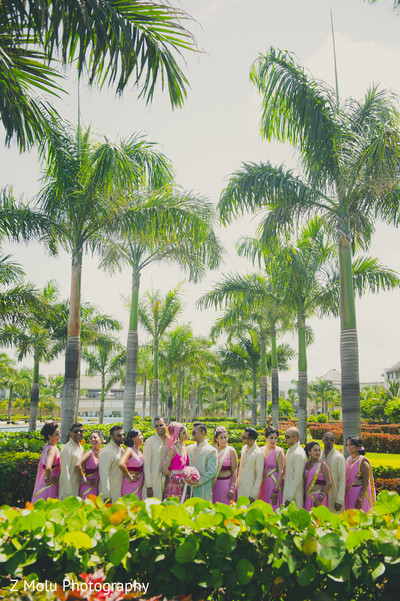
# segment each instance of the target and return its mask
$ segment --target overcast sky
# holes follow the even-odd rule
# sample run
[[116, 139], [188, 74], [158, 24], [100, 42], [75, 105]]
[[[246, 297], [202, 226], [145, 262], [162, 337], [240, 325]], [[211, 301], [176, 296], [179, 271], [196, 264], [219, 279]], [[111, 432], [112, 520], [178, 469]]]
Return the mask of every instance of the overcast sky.
[[[400, 18], [392, 9], [393, 0], [378, 0], [373, 6], [361, 0], [246, 0], [172, 0], [172, 4], [181, 7], [195, 19], [186, 26], [195, 34], [203, 54], [186, 53], [186, 71], [191, 87], [183, 109], [171, 110], [167, 94], [158, 93], [150, 107], [138, 98], [133, 88], [117, 99], [111, 89], [93, 90], [81, 86], [81, 117], [85, 126], [91, 126], [93, 132], [115, 141], [138, 131], [145, 132], [174, 163], [177, 182], [185, 188], [206, 196], [216, 203], [229, 175], [244, 161], [268, 160], [276, 164], [296, 165], [296, 158], [291, 149], [282, 145], [262, 141], [259, 134], [259, 96], [249, 80], [249, 70], [254, 60], [271, 46], [291, 51], [317, 77], [334, 86], [334, 76], [330, 13], [332, 7], [335, 31], [340, 96], [362, 98], [368, 86], [374, 83], [400, 92]], [[380, 381], [383, 369], [399, 361], [400, 320], [398, 311], [400, 291], [367, 296], [356, 302], [360, 350], [360, 374], [362, 382]], [[195, 308], [195, 301], [226, 273], [237, 271], [244, 273], [254, 271], [251, 264], [235, 255], [234, 244], [240, 235], [253, 233], [257, 225], [257, 220], [243, 219], [218, 232], [227, 250], [224, 266], [217, 272], [212, 272], [198, 285], [184, 284], [186, 309], [181, 322], [191, 322], [196, 334], [207, 334], [215, 315], [214, 311], [199, 312]], [[82, 299], [96, 303], [102, 311], [113, 314], [127, 327], [129, 314], [122, 297], [129, 296], [131, 279], [128, 268], [112, 279], [99, 270], [97, 258], [84, 257], [82, 280]], [[65, 254], [51, 259], [44, 249], [35, 244], [24, 246], [2, 244], [23, 265], [28, 279], [42, 287], [49, 278], [60, 282], [63, 297], [69, 297], [70, 259]], [[40, 166], [35, 151], [20, 155], [14, 147], [5, 148], [0, 148], [0, 187], [12, 185], [17, 195], [31, 199], [39, 188]], [[339, 321], [335, 319], [313, 320], [309, 321], [316, 334], [316, 341], [308, 350], [308, 371], [310, 381], [334, 368], [340, 371], [339, 344]], [[378, 223], [370, 252], [388, 266], [400, 272], [399, 231]], [[150, 268], [142, 276], [141, 291], [161, 289], [165, 292], [184, 280], [184, 274], [172, 265]], [[77, 123], [77, 80], [75, 71], [70, 71], [66, 85], [70, 93], [55, 103], [61, 115], [73, 123]], [[61, 357], [57, 362], [43, 368], [44, 373], [63, 372], [63, 361]], [[295, 359], [289, 372], [281, 375], [281, 380], [292, 380], [298, 375]], [[284, 339], [297, 350], [297, 338], [291, 335]]]

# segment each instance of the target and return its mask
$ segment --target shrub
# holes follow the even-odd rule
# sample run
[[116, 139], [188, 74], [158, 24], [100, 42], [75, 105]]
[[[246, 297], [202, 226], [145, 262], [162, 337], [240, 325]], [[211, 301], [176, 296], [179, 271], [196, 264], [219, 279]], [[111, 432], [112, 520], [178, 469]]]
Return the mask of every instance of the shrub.
[[383, 490], [373, 511], [367, 514], [352, 509], [337, 516], [324, 507], [314, 508], [311, 513], [296, 509], [294, 504], [274, 512], [270, 506], [258, 500], [250, 508], [240, 503], [236, 506], [216, 505], [197, 499], [191, 499], [181, 506], [175, 500], [139, 502], [132, 494], [112, 505], [104, 506], [99, 498], [94, 497], [84, 502], [71, 497], [61, 502], [54, 500], [40, 501], [22, 511], [4, 507], [0, 512], [0, 551], [2, 558], [0, 574], [3, 578], [24, 578], [61, 583], [66, 574], [78, 582], [78, 575], [104, 567], [106, 578], [109, 582], [129, 582], [133, 578], [149, 584], [148, 594], [172, 597], [187, 594], [194, 601], [205, 598], [253, 601], [279, 599], [361, 601], [384, 592], [386, 600], [395, 599], [400, 584], [398, 532], [400, 528], [400, 496]]
[[40, 454], [27, 452], [7, 452], [0, 454], [0, 472], [2, 476], [0, 480], [0, 504], [10, 504], [14, 506], [24, 506], [26, 502], [31, 499], [35, 481]]
[[308, 418], [308, 422], [310, 423], [314, 423], [318, 421], [317, 420], [316, 416], [315, 416], [311, 414]]
[[336, 421], [340, 420], [341, 415], [340, 410], [332, 410], [330, 414], [331, 420], [332, 418], [335, 422]]
[[384, 413], [388, 417], [391, 422], [398, 422], [400, 419], [400, 399], [398, 398], [393, 398], [393, 399], [387, 402]]
[[321, 413], [317, 415], [316, 419], [317, 423], [327, 423], [328, 421], [328, 416], [326, 414], [322, 413]]

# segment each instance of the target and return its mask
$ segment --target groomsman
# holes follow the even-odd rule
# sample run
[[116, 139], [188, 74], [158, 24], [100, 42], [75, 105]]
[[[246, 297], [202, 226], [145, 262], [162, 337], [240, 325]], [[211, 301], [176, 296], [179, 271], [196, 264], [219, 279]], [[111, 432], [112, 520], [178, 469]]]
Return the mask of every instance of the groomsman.
[[70, 496], [78, 496], [80, 483], [80, 479], [75, 467], [76, 462], [80, 459], [84, 451], [81, 442], [83, 438], [84, 429], [82, 424], [78, 423], [74, 423], [71, 427], [69, 440], [63, 447], [60, 453], [61, 468], [59, 482], [59, 499], [62, 500]]
[[167, 453], [169, 448], [172, 443], [172, 439], [167, 432], [167, 424], [165, 418], [157, 415], [154, 419], [154, 426], [156, 430], [155, 434], [151, 436], [145, 441], [143, 449], [144, 473], [145, 485], [147, 489], [147, 497], [154, 497], [162, 500], [165, 482], [165, 477], [162, 470]]
[[124, 440], [124, 435], [122, 426], [115, 425], [110, 430], [110, 442], [99, 452], [99, 492], [102, 496], [103, 501], [107, 501], [111, 500], [112, 503], [116, 502], [121, 496], [121, 487], [123, 478], [123, 474], [119, 468], [119, 462], [123, 454], [122, 444]]
[[332, 486], [328, 496], [328, 505], [331, 512], [338, 513], [344, 511], [345, 483], [346, 479], [345, 464], [344, 456], [334, 447], [335, 441], [335, 435], [331, 432], [324, 432], [322, 439], [324, 446], [321, 456], [321, 461], [326, 461], [330, 469], [332, 477]]
[[285, 458], [285, 468], [283, 495], [283, 503], [286, 507], [293, 501], [295, 502], [297, 509], [302, 508], [304, 504], [304, 484], [303, 477], [304, 469], [307, 459], [306, 453], [300, 445], [299, 438], [299, 430], [294, 427], [287, 429], [285, 435], [285, 439], [290, 447], [286, 453]]
[[246, 427], [241, 437], [244, 444], [242, 449], [237, 482], [237, 497], [243, 496], [248, 497], [252, 504], [258, 497], [263, 474], [264, 462], [264, 456], [263, 452], [258, 446], [256, 442], [258, 434], [255, 428], [251, 427]]

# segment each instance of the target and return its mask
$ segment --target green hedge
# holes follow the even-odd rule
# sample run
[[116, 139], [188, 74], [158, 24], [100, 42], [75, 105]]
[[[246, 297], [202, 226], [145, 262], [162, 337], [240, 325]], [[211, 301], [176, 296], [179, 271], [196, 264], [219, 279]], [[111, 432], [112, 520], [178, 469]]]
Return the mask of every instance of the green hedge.
[[0, 508], [0, 571], [1, 585], [5, 587], [8, 578], [55, 582], [61, 584], [67, 575], [73, 581], [79, 581], [79, 574], [104, 567], [107, 582], [126, 583], [133, 579], [149, 585], [148, 594], [172, 597], [191, 594], [193, 601], [210, 598], [231, 601], [242, 599], [254, 601], [283, 599], [289, 601], [352, 601], [372, 599], [397, 600], [400, 583], [400, 496], [384, 491], [380, 495], [373, 511], [368, 514], [353, 509], [337, 516], [324, 507], [317, 507], [310, 513], [293, 505], [274, 513], [270, 506], [258, 500], [248, 509], [243, 498], [236, 507], [192, 499], [181, 506], [173, 499], [160, 503], [153, 500], [140, 502], [132, 494], [110, 506], [105, 506], [97, 499], [83, 502], [77, 499], [38, 501], [32, 509], [18, 510], [7, 507]]

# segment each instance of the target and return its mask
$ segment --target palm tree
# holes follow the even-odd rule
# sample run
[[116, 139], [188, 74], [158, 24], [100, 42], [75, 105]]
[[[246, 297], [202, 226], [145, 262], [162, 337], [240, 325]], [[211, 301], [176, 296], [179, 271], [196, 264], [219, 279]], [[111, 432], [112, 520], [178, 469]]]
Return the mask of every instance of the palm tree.
[[138, 357], [138, 362], [137, 373], [138, 381], [143, 383], [142, 410], [142, 414], [143, 418], [146, 417], [147, 391], [147, 385], [149, 383], [150, 397], [152, 393], [152, 388], [151, 388], [154, 370], [152, 359], [152, 355], [153, 351], [151, 347], [147, 345], [144, 345], [139, 348]]
[[[83, 253], [99, 251], [104, 240], [104, 235], [110, 236], [123, 209], [137, 186], [145, 182], [156, 185], [162, 175], [171, 168], [164, 157], [153, 152], [153, 144], [138, 136], [133, 136], [118, 147], [105, 140], [104, 144], [94, 143], [90, 138], [90, 131], [76, 134], [68, 125], [50, 128], [42, 149], [47, 158], [47, 167], [43, 189], [39, 193], [37, 201], [42, 211], [58, 224], [60, 232], [56, 242], [71, 254], [71, 292], [69, 309], [68, 333], [65, 363], [65, 373], [61, 417], [61, 439], [65, 441], [77, 410], [79, 389], [80, 339], [80, 291]], [[53, 238], [49, 246], [54, 250], [55, 242]], [[130, 218], [124, 215], [123, 220]]]
[[328, 402], [333, 401], [337, 399], [338, 390], [337, 389], [331, 380], [325, 380], [321, 378], [317, 378], [317, 379], [309, 384], [308, 389], [311, 398], [315, 403], [316, 415], [318, 415], [318, 403], [321, 402], [321, 409], [322, 413], [327, 413]]
[[122, 353], [123, 350], [121, 344], [114, 338], [108, 335], [103, 334], [96, 339], [92, 344], [93, 349], [90, 353], [87, 349], [83, 349], [82, 356], [83, 360], [88, 364], [87, 375], [94, 375], [101, 374], [101, 392], [99, 418], [99, 424], [103, 424], [104, 420], [104, 407], [106, 387], [106, 376], [118, 373], [125, 360], [125, 354]]
[[224, 347], [218, 348], [218, 353], [222, 361], [221, 369], [232, 369], [241, 373], [244, 380], [250, 377], [252, 384], [252, 416], [251, 420], [253, 424], [257, 425], [257, 383], [261, 357], [260, 352], [259, 338], [255, 332], [251, 330], [246, 334], [240, 334], [235, 337], [235, 342], [230, 342]]
[[[133, 212], [121, 237], [117, 242], [108, 242], [104, 251], [102, 266], [111, 271], [122, 268], [125, 263], [132, 269], [132, 279], [129, 327], [127, 345], [126, 379], [124, 393], [124, 428], [127, 432], [132, 427], [135, 410], [138, 343], [138, 310], [140, 279], [143, 271], [155, 262], [175, 262], [189, 274], [189, 281], [198, 282], [205, 274], [207, 267], [212, 269], [218, 266], [222, 252], [213, 230], [215, 211], [210, 203], [201, 198], [168, 186], [155, 191], [142, 192], [135, 197], [132, 205], [127, 205], [125, 212], [128, 217]], [[171, 179], [171, 174], [167, 172], [159, 183], [164, 183]]]
[[33, 96], [35, 88], [58, 97], [62, 91], [62, 75], [51, 66], [52, 61], [61, 62], [65, 65], [76, 64], [79, 74], [87, 70], [90, 83], [115, 84], [117, 93], [121, 93], [129, 82], [137, 86], [140, 94], [150, 103], [158, 83], [167, 88], [172, 106], [181, 106], [186, 96], [187, 81], [177, 59], [183, 50], [196, 50], [192, 35], [181, 25], [188, 17], [182, 10], [163, 3], [129, 1], [116, 3], [109, 0], [72, 2], [64, 0], [29, 0], [25, 2], [11, 0], [2, 4], [0, 12], [0, 95], [2, 99], [0, 117], [6, 132], [6, 144], [14, 136], [22, 150], [42, 137], [46, 129], [47, 112], [53, 113], [49, 105], [38, 100]]
[[58, 287], [54, 282], [49, 281], [39, 295], [43, 306], [40, 311], [36, 311], [31, 316], [26, 319], [26, 323], [20, 327], [12, 324], [3, 326], [0, 330], [0, 343], [9, 346], [15, 346], [18, 351], [17, 359], [20, 361], [28, 355], [33, 356], [33, 376], [30, 400], [30, 408], [29, 431], [36, 431], [37, 414], [39, 401], [40, 377], [40, 362], [52, 359], [55, 355], [53, 351], [54, 343], [55, 342], [51, 325], [60, 318], [57, 308], [56, 302], [58, 294]]
[[[173, 374], [180, 365], [185, 365], [188, 359], [188, 342], [193, 338], [193, 332], [189, 323], [184, 325], [178, 326], [166, 333], [162, 340], [160, 347], [160, 359], [167, 369], [168, 375], [168, 383], [169, 389], [167, 413], [167, 420], [171, 421], [173, 402]], [[180, 407], [177, 406], [177, 413], [180, 414]]]
[[373, 87], [369, 89], [362, 103], [350, 99], [340, 104], [338, 92], [314, 78], [298, 65], [290, 53], [272, 48], [265, 55], [261, 55], [253, 66], [251, 77], [262, 95], [263, 105], [261, 132], [264, 137], [291, 143], [297, 148], [305, 176], [304, 180], [282, 167], [273, 167], [270, 163], [244, 164], [243, 168], [232, 176], [220, 199], [219, 208], [222, 220], [226, 223], [236, 214], [268, 208], [268, 214], [259, 228], [267, 241], [279, 231], [290, 230], [301, 216], [319, 213], [325, 221], [335, 229], [337, 235], [340, 270], [341, 363], [344, 436], [360, 432], [360, 403], [358, 353], [354, 289], [352, 279], [352, 254], [356, 245], [368, 245], [373, 229], [373, 219], [378, 216], [392, 220], [397, 210], [395, 187], [397, 183], [400, 142], [397, 106], [392, 94]]
[[[247, 315], [257, 327], [257, 331], [260, 337], [260, 350], [261, 354], [260, 373], [260, 425], [265, 425], [266, 417], [267, 385], [266, 346], [267, 337], [270, 341], [272, 349], [272, 391], [273, 413], [275, 427], [278, 427], [279, 417], [279, 406], [278, 402], [279, 394], [278, 362], [277, 351], [277, 335], [279, 330], [284, 331], [290, 327], [290, 313], [267, 279], [258, 274], [254, 274], [243, 276], [237, 274], [227, 276], [219, 283], [215, 284], [214, 289], [199, 299], [198, 303], [199, 307], [208, 307], [212, 305], [219, 307], [233, 299], [236, 306], [235, 310], [239, 319]], [[239, 253], [243, 253], [243, 243], [238, 249]], [[253, 419], [256, 417], [253, 406]], [[253, 403], [257, 402], [253, 397]]]
[[151, 417], [152, 419], [157, 415], [159, 399], [159, 351], [160, 341], [164, 333], [174, 322], [177, 316], [182, 309], [180, 285], [178, 287], [170, 291], [164, 297], [159, 289], [152, 294], [147, 292], [143, 301], [139, 302], [139, 320], [145, 330], [151, 337], [153, 349], [154, 372], [153, 387], [153, 392], [151, 408]]
[[0, 382], [2, 386], [8, 389], [9, 393], [8, 404], [8, 423], [11, 423], [11, 414], [12, 406], [13, 390], [15, 385], [19, 380], [19, 374], [15, 366], [15, 362], [11, 359], [10, 359], [6, 353], [2, 352], [0, 355]]

